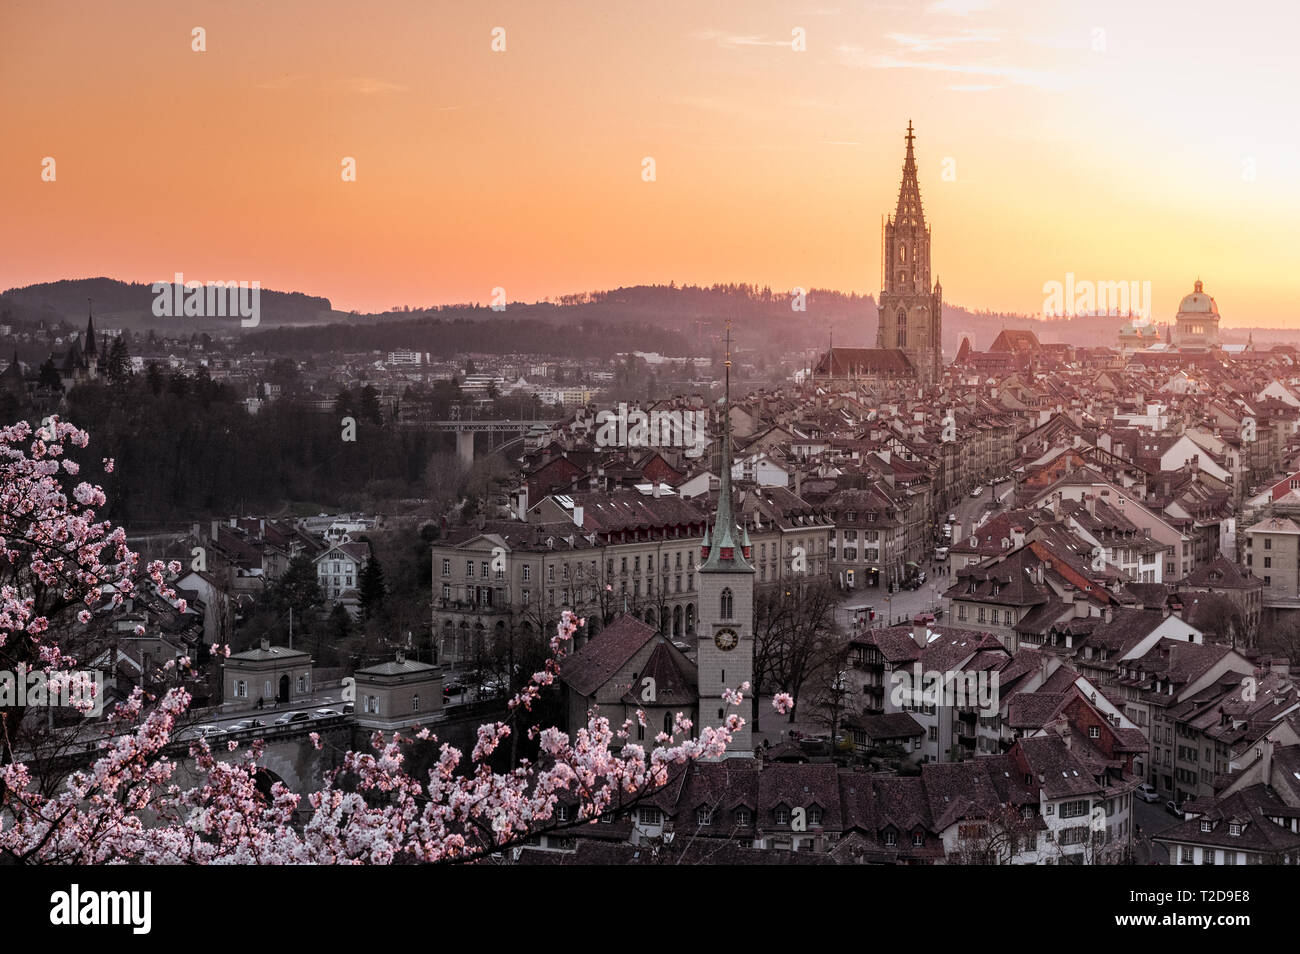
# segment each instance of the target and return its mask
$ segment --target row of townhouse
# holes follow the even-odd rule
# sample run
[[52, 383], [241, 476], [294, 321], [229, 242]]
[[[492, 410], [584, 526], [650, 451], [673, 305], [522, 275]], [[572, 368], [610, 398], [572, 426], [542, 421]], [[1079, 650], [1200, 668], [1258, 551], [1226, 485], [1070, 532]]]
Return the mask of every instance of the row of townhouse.
[[[678, 642], [695, 637], [698, 608], [696, 568], [715, 489], [690, 500], [657, 488], [547, 496], [531, 507], [528, 521], [482, 521], [476, 526], [456, 528], [432, 546], [433, 626], [441, 661], [453, 664], [471, 663], [487, 640], [523, 627], [536, 632], [551, 628], [565, 608], [589, 620], [579, 641], [596, 634], [615, 614], [628, 612]], [[822, 580], [828, 575], [832, 526], [817, 510], [783, 488], [747, 487], [738, 489], [732, 502], [753, 555], [758, 585], [775, 585], [791, 579]]]
[[840, 769], [833, 765], [736, 759], [692, 764], [673, 774], [666, 785], [628, 810], [616, 801], [605, 815], [593, 819], [579, 818], [575, 804], [556, 806], [556, 830], [533, 838], [531, 863], [559, 864], [591, 857], [597, 845], [625, 845], [658, 851], [688, 844], [706, 858], [735, 845], [753, 851], [810, 854], [844, 864], [1053, 864], [1116, 863], [1130, 856], [1133, 780], [1118, 759], [1090, 741], [1050, 732], [1015, 742], [1006, 754], [957, 763], [922, 765], [920, 775], [906, 777]]

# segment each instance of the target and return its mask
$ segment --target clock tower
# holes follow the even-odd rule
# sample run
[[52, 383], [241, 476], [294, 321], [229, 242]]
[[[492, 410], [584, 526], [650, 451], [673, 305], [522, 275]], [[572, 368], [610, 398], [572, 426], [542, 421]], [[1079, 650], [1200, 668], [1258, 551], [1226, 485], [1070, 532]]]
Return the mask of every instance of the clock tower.
[[706, 527], [697, 574], [699, 599], [697, 660], [698, 664], [699, 726], [719, 727], [730, 714], [740, 714], [746, 723], [732, 738], [726, 757], [753, 757], [752, 708], [748, 692], [741, 708], [729, 706], [722, 694], [754, 680], [753, 599], [755, 569], [750, 562], [752, 551], [747, 531], [736, 524], [732, 507], [730, 428], [729, 422], [730, 326], [728, 322], [724, 399], [722, 411], [722, 440], [719, 494], [711, 532]]

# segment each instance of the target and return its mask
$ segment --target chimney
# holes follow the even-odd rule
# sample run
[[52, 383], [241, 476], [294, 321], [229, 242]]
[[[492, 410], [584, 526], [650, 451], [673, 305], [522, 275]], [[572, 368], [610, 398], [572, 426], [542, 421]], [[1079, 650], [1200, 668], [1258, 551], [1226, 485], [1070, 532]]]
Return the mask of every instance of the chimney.
[[522, 521], [526, 521], [529, 502], [529, 489], [527, 484], [524, 483], [518, 493], [518, 518]]
[[265, 518], [259, 518], [259, 537], [264, 538], [265, 536]]
[[262, 651], [270, 651], [270, 642], [269, 638], [262, 638], [260, 641], [260, 647]]
[[405, 660], [405, 653], [403, 649], [398, 649], [396, 653], [396, 662], [400, 665], [404, 664]]
[[211, 521], [210, 534], [210, 538], [212, 542], [216, 542], [218, 538], [219, 532], [220, 521], [215, 519]]
[[193, 523], [191, 527], [191, 534], [195, 539], [196, 541], [200, 539], [201, 524], [197, 523]]
[[658, 499], [661, 495], [661, 483], [657, 479], [652, 481], [652, 497]]
[[1087, 510], [1090, 516], [1095, 517], [1096, 515], [1096, 504], [1097, 498], [1095, 494], [1085, 494], [1085, 502]]
[[584, 506], [575, 504], [573, 508], [573, 523], [579, 528], [585, 529], [584, 524]]
[[801, 492], [802, 474], [800, 469], [796, 469], [794, 475], [794, 492], [796, 496], [801, 496]]
[[1102, 616], [1104, 624], [1109, 624], [1112, 622], [1113, 614], [1112, 608], [1108, 604], [1103, 611]]
[[1063, 713], [1056, 717], [1053, 723], [1052, 729], [1060, 736], [1067, 751], [1071, 749], [1071, 734], [1069, 722]]
[[934, 620], [933, 615], [926, 613], [920, 613], [913, 617], [913, 636], [914, 640], [919, 647], [923, 649], [928, 645], [928, 636], [929, 626]]
[[1024, 546], [1025, 540], [1025, 532], [1023, 527], [1019, 526], [1015, 526], [1011, 528], [1012, 538], [1012, 546], [1017, 549]]

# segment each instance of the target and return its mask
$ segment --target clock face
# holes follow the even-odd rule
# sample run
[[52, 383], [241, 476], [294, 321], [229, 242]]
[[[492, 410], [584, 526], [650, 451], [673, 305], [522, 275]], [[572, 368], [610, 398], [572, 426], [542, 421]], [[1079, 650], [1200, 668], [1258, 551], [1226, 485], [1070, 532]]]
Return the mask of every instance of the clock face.
[[739, 638], [737, 633], [734, 629], [728, 628], [719, 629], [715, 634], [714, 641], [718, 649], [725, 651], [729, 651], [735, 648], [738, 644]]

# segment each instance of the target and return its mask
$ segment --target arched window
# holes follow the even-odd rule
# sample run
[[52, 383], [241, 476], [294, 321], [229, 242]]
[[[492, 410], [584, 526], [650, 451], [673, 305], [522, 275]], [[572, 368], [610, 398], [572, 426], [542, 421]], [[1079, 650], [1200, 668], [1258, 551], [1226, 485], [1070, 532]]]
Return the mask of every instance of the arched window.
[[897, 348], [904, 348], [907, 344], [907, 320], [905, 311], [900, 309], [896, 316], [897, 337], [896, 344]]
[[724, 588], [721, 593], [720, 600], [720, 618], [724, 620], [729, 620], [733, 618], [733, 595], [730, 588]]
[[673, 733], [674, 724], [673, 713], [665, 713], [663, 725], [664, 733], [671, 736]]

